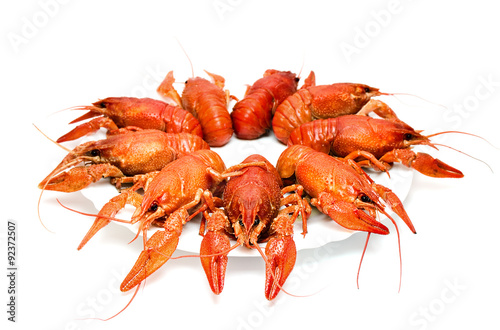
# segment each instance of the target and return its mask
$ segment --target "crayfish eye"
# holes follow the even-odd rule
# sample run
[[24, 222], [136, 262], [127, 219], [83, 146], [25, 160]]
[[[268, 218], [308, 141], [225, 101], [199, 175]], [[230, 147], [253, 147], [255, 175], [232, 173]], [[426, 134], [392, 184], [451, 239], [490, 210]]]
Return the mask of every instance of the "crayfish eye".
[[260, 221], [257, 217], [254, 221], [253, 226], [257, 226], [260, 222]]
[[106, 103], [105, 102], [101, 102], [99, 105], [99, 107], [104, 108], [106, 108]]
[[411, 140], [413, 137], [414, 136], [410, 133], [406, 133], [404, 138], [406, 139], [404, 140]]
[[90, 151], [90, 155], [94, 157], [96, 157], [100, 155], [100, 150], [96, 149], [94, 149]]
[[371, 89], [369, 87], [365, 87], [364, 89], [365, 93], [370, 93]]
[[297, 77], [293, 80], [296, 80], [294, 81], [298, 83], [300, 80], [301, 79]]
[[158, 206], [157, 202], [153, 202], [150, 207], [149, 210], [149, 211], [156, 212], [158, 208]]
[[244, 226], [242, 219], [239, 219], [238, 223], [241, 227], [245, 227]]
[[367, 203], [371, 203], [372, 201], [368, 196], [363, 194], [360, 198], [362, 202]]

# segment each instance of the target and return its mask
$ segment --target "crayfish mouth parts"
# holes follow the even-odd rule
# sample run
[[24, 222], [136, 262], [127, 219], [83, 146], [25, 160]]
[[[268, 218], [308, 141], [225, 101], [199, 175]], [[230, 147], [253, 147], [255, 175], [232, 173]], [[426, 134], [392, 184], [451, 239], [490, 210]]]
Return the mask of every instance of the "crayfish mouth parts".
[[156, 211], [152, 212], [153, 211], [148, 211], [142, 212], [141, 208], [138, 208], [134, 213], [131, 218], [132, 223], [135, 223], [140, 222], [149, 224], [155, 221], [160, 219], [165, 216], [165, 212], [162, 208], [158, 208]]

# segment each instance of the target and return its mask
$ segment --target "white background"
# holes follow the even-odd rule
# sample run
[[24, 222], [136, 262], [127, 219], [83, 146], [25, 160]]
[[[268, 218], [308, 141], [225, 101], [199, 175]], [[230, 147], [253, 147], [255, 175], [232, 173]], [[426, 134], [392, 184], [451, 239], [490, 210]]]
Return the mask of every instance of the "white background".
[[[408, 92], [433, 101], [435, 105], [410, 97], [383, 97], [411, 126], [429, 133], [445, 130], [459, 130], [478, 134], [499, 147], [497, 128], [499, 122], [500, 84], [498, 34], [500, 27], [497, 8], [488, 0], [477, 0], [466, 5], [452, 1], [282, 1], [216, 0], [198, 1], [31, 1], [1, 2], [2, 50], [1, 72], [2, 146], [1, 250], [6, 251], [6, 219], [15, 219], [18, 224], [17, 323], [7, 322], [7, 277], [0, 277], [1, 322], [11, 329], [100, 329], [173, 327], [215, 329], [327, 328], [350, 329], [389, 329], [498, 328], [499, 267], [498, 165], [499, 151], [480, 139], [454, 134], [438, 140], [489, 163], [492, 171], [483, 163], [446, 148], [430, 153], [465, 172], [464, 179], [432, 179], [416, 173], [405, 206], [419, 234], [414, 235], [400, 225], [403, 260], [402, 288], [398, 294], [399, 268], [396, 234], [390, 223], [391, 235], [371, 238], [361, 273], [359, 290], [356, 286], [356, 273], [366, 234], [359, 234], [316, 250], [301, 251], [286, 288], [294, 294], [310, 296], [295, 298], [281, 293], [273, 303], [264, 298], [264, 262], [258, 258], [230, 258], [224, 290], [220, 296], [212, 295], [198, 259], [172, 260], [151, 277], [127, 310], [108, 322], [90, 319], [111, 317], [130, 301], [131, 294], [116, 290], [142, 249], [140, 240], [128, 245], [133, 233], [114, 223], [103, 230], [80, 252], [76, 247], [93, 220], [62, 209], [55, 201], [56, 197], [80, 211], [97, 212], [91, 203], [80, 194], [44, 193], [40, 207], [41, 218], [52, 234], [43, 228], [37, 217], [38, 184], [66, 153], [42, 136], [31, 124], [58, 123], [46, 134], [55, 139], [70, 128], [60, 116], [76, 117], [74, 112], [53, 113], [72, 106], [86, 104], [108, 96], [156, 96], [155, 87], [170, 69], [180, 83], [192, 75], [189, 63], [178, 43], [182, 43], [194, 65], [195, 75], [205, 76], [203, 69], [225, 76], [227, 89], [241, 98], [247, 84], [257, 80], [268, 67], [302, 73], [302, 78], [314, 69], [318, 84], [348, 81], [369, 84], [387, 92]], [[230, 166], [244, 159], [242, 152], [226, 163]], [[2, 264], [6, 270], [6, 252], [1, 252]]]

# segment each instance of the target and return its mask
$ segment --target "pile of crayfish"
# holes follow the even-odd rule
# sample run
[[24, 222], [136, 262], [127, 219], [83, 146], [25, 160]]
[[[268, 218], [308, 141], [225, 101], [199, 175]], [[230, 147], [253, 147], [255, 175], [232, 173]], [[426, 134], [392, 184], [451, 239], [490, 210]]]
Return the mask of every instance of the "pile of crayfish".
[[[212, 291], [219, 295], [223, 289], [228, 256], [233, 249], [239, 246], [257, 250], [266, 263], [265, 296], [270, 300], [277, 296], [295, 265], [296, 247], [293, 238], [294, 222], [301, 217], [303, 235], [307, 235], [307, 221], [314, 207], [348, 230], [387, 235], [390, 230], [376, 218], [381, 213], [397, 224], [387, 209], [391, 210], [415, 233], [415, 229], [398, 196], [388, 188], [375, 182], [362, 168], [367, 168], [388, 173], [395, 161], [431, 177], [462, 178], [462, 172], [425, 153], [411, 151], [413, 145], [424, 145], [438, 149], [429, 138], [441, 133], [426, 136], [403, 122], [389, 106], [373, 97], [390, 94], [364, 84], [348, 83], [316, 85], [314, 72], [310, 74], [299, 89], [300, 78], [294, 73], [267, 69], [264, 75], [248, 88], [243, 98], [239, 100], [224, 89], [224, 77], [207, 72], [212, 81], [200, 77], [188, 78], [181, 94], [172, 86], [175, 80], [171, 71], [157, 89], [165, 101], [147, 98], [111, 97], [96, 101], [93, 105], [73, 107], [87, 112], [70, 123], [83, 122], [58, 139], [59, 143], [75, 140], [101, 129], [108, 130], [106, 139], [82, 143], [72, 150], [50, 174], [39, 183], [39, 189], [72, 192], [80, 190], [103, 178], [109, 178], [120, 192], [102, 207], [78, 248], [82, 248], [96, 233], [112, 221], [126, 203], [136, 207], [129, 224], [139, 224], [138, 237], [142, 232], [144, 248], [120, 287], [123, 292], [138, 287], [150, 275], [169, 260], [176, 249], [184, 224], [201, 213], [200, 232], [203, 237], [199, 257]], [[235, 135], [237, 139], [257, 139], [272, 130], [278, 141], [286, 145], [276, 164], [272, 164], [262, 155], [251, 155], [241, 163], [227, 167], [213, 147], [222, 147]], [[161, 228], [148, 238], [148, 229], [153, 225]], [[228, 109], [232, 99], [236, 101], [230, 113]], [[267, 243], [264, 250], [259, 243]]]

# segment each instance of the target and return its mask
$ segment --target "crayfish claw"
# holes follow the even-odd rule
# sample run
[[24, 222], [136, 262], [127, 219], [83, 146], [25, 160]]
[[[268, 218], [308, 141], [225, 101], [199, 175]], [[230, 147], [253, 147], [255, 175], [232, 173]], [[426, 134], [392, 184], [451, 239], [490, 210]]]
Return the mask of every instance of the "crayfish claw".
[[185, 208], [180, 208], [171, 214], [165, 221], [163, 230], [156, 231], [147, 241], [144, 248], [134, 266], [120, 285], [120, 290], [124, 292], [129, 290], [140, 284], [144, 280], [167, 262], [175, 251], [177, 247], [182, 230], [183, 224], [189, 218], [189, 214]]
[[154, 233], [150, 239], [148, 240], [145, 248], [141, 253], [138, 259], [131, 270], [120, 285], [120, 290], [124, 292], [128, 291], [138, 285], [149, 276], [169, 260], [176, 248], [179, 240], [179, 236], [169, 231], [160, 230]]
[[294, 267], [296, 259], [296, 246], [292, 236], [284, 236], [276, 238], [274, 237], [269, 240], [266, 246], [265, 253], [267, 258], [266, 267], [265, 295], [268, 300], [274, 299], [280, 291], [290, 273]]
[[377, 192], [382, 198], [389, 206], [405, 223], [412, 232], [416, 233], [414, 226], [406, 212], [404, 208], [403, 204], [397, 195], [393, 191], [386, 187], [378, 184], [374, 184], [374, 188]]
[[79, 166], [72, 168], [68, 171], [60, 173], [56, 175], [50, 175], [37, 186], [41, 189], [65, 192], [73, 192], [81, 190], [104, 177], [122, 177], [123, 173], [119, 169], [112, 165], [108, 164], [96, 164], [88, 166]]
[[431, 177], [442, 178], [461, 178], [464, 176], [461, 171], [445, 163], [438, 159], [434, 158], [428, 154], [424, 153], [417, 153], [416, 157], [413, 161], [411, 167], [423, 174]]
[[342, 227], [352, 230], [364, 231], [384, 235], [389, 234], [389, 231], [387, 227], [362, 210], [358, 209], [353, 203], [333, 199], [332, 196], [322, 193], [318, 199], [311, 200], [314, 206], [318, 207], [322, 212], [326, 214]]
[[208, 231], [205, 235], [202, 241], [200, 251], [201, 258], [200, 259], [211, 288], [214, 294], [220, 294], [223, 289], [228, 258], [227, 254], [230, 247], [230, 242], [228, 236], [215, 231]]

